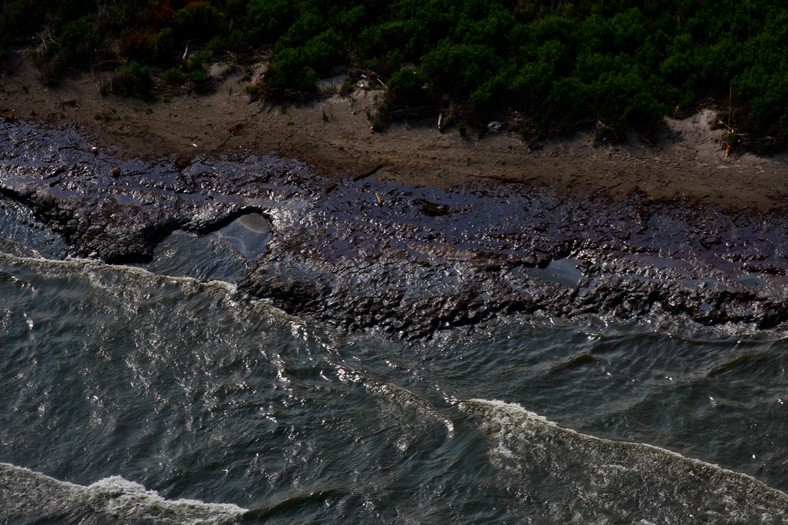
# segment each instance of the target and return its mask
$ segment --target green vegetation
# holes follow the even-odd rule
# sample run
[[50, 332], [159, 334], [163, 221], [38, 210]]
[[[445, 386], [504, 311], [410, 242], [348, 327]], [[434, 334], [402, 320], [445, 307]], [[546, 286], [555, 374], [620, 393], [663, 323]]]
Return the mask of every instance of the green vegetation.
[[[157, 88], [189, 83], [205, 88], [209, 61], [227, 52], [239, 63], [262, 51], [271, 57], [270, 68], [255, 93], [273, 99], [303, 99], [316, 93], [316, 81], [341, 65], [388, 87], [380, 114], [383, 121], [406, 116], [442, 113], [463, 126], [503, 120], [535, 139], [583, 128], [603, 130], [605, 137], [615, 138], [628, 131], [653, 135], [665, 115], [683, 116], [703, 105], [715, 105], [736, 131], [737, 139], [767, 152], [784, 148], [788, 140], [788, 11], [781, 0], [607, 0], [574, 1], [542, 0], [190, 0], [9, 0], [0, 13], [0, 61], [14, 43], [34, 39], [38, 64], [45, 82], [55, 82], [72, 68], [108, 68], [118, 74], [118, 93], [147, 96]], [[189, 56], [183, 57], [188, 42]]]

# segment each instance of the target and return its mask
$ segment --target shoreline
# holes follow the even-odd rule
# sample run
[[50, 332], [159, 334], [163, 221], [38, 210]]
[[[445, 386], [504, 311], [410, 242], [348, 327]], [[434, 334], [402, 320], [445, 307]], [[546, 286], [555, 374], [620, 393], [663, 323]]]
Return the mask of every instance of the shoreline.
[[[213, 93], [201, 95], [181, 94], [156, 103], [99, 94], [100, 77], [85, 73], [67, 79], [55, 89], [41, 84], [29, 58], [19, 57], [12, 74], [0, 77], [0, 112], [51, 127], [76, 127], [103, 151], [121, 159], [139, 158], [146, 161], [174, 158], [183, 166], [195, 159], [225, 157], [233, 159], [271, 154], [307, 163], [331, 185], [340, 181], [370, 178], [380, 182], [396, 182], [407, 186], [443, 189], [483, 185], [504, 186], [515, 192], [549, 187], [561, 194], [581, 199], [601, 193], [616, 203], [635, 191], [652, 201], [676, 201], [731, 211], [758, 210], [766, 213], [788, 208], [788, 153], [770, 158], [735, 153], [726, 158], [718, 139], [722, 131], [709, 129], [710, 110], [681, 121], [668, 120], [659, 144], [650, 148], [633, 139], [622, 145], [595, 147], [588, 136], [580, 134], [533, 151], [515, 135], [496, 131], [481, 138], [461, 136], [455, 128], [440, 132], [436, 125], [398, 123], [384, 132], [372, 132], [368, 117], [380, 92], [359, 86], [350, 96], [331, 95], [302, 105], [276, 106], [250, 101], [244, 87], [249, 85], [238, 72], [224, 77], [222, 63], [213, 66], [217, 87]], [[263, 65], [256, 65], [249, 72], [259, 75]], [[327, 92], [336, 91], [337, 85], [326, 85]]]
[[[268, 300], [283, 312], [327, 322], [349, 331], [381, 330], [390, 337], [411, 340], [430, 338], [438, 331], [471, 327], [514, 314], [543, 314], [570, 319], [592, 314], [630, 320], [665, 314], [707, 325], [737, 323], [769, 329], [788, 322], [788, 234], [785, 208], [744, 212], [699, 207], [683, 200], [656, 200], [636, 190], [616, 201], [599, 191], [585, 198], [571, 198], [548, 187], [512, 188], [506, 184], [438, 188], [411, 186], [369, 178], [331, 181], [315, 175], [307, 164], [271, 156], [250, 156], [240, 162], [202, 157], [181, 166], [177, 158], [151, 163], [112, 157], [74, 130], [58, 130], [20, 121], [0, 123], [0, 242], [21, 253], [49, 253], [56, 258], [75, 256], [122, 264], [161, 261], [166, 272], [170, 254], [157, 259], [157, 249], [175, 232], [190, 234], [220, 267], [232, 268], [241, 295]], [[218, 251], [208, 235], [253, 219], [260, 225], [246, 244]], [[212, 279], [212, 275], [197, 267], [193, 279]]]
[[707, 124], [708, 110], [684, 121], [670, 121], [663, 145], [652, 149], [636, 144], [596, 148], [584, 137], [549, 144], [532, 152], [517, 138], [500, 132], [474, 141], [429, 127], [396, 126], [384, 133], [371, 133], [366, 113], [376, 92], [360, 89], [348, 97], [330, 97], [310, 105], [277, 108], [249, 104], [238, 77], [228, 77], [213, 95], [183, 96], [153, 105], [134, 100], [100, 96], [92, 79], [85, 77], [55, 90], [14, 85], [26, 77], [24, 71], [3, 85], [15, 115], [0, 122], [0, 231], [35, 252], [37, 237], [59, 257], [78, 256], [114, 263], [152, 262], [157, 247], [172, 233], [211, 234], [253, 212], [268, 222], [271, 240], [257, 242], [255, 253], [238, 262], [243, 271], [236, 283], [241, 294], [266, 299], [283, 312], [325, 321], [351, 331], [378, 329], [393, 337], [411, 340], [429, 338], [438, 331], [492, 322], [500, 316], [540, 312], [570, 319], [590, 313], [632, 319], [665, 314], [709, 325], [735, 322], [765, 329], [788, 323], [788, 162], [782, 157], [766, 159], [748, 155], [725, 157]]

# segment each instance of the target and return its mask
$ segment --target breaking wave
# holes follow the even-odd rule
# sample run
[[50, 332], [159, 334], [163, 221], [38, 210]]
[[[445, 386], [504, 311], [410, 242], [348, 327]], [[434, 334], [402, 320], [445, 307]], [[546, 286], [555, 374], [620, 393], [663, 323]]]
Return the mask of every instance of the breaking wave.
[[504, 476], [507, 490], [518, 493], [521, 500], [531, 504], [534, 514], [549, 519], [551, 523], [752, 523], [785, 523], [788, 518], [788, 496], [748, 476], [647, 444], [622, 442], [594, 437], [561, 427], [517, 404], [475, 399], [462, 404], [466, 412], [481, 419], [481, 429], [490, 441], [490, 460]]

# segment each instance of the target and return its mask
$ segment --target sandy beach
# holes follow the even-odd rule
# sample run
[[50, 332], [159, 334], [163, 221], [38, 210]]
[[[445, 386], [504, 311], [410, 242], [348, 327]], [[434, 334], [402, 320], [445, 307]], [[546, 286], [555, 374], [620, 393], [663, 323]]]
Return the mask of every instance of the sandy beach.
[[302, 104], [285, 106], [250, 100], [247, 89], [265, 68], [259, 64], [224, 75], [226, 64], [214, 64], [216, 90], [210, 94], [175, 93], [152, 103], [100, 93], [100, 85], [108, 80], [99, 74], [84, 73], [64, 79], [58, 87], [43, 86], [31, 61], [23, 54], [0, 79], [0, 110], [5, 115], [58, 127], [75, 126], [101, 149], [117, 157], [150, 159], [176, 157], [185, 163], [196, 157], [232, 157], [272, 154], [304, 161], [330, 181], [371, 177], [380, 181], [396, 181], [409, 186], [444, 188], [481, 183], [510, 185], [514, 192], [545, 185], [582, 198], [602, 191], [615, 201], [637, 190], [650, 200], [679, 200], [731, 210], [754, 208], [765, 212], [788, 204], [788, 154], [765, 158], [734, 150], [727, 158], [719, 138], [723, 130], [709, 127], [717, 117], [711, 108], [682, 121], [666, 120], [665, 129], [657, 145], [646, 145], [635, 137], [618, 146], [595, 146], [587, 133], [552, 142], [533, 152], [516, 134], [501, 132], [469, 132], [464, 138], [455, 127], [439, 132], [437, 122], [399, 123], [382, 132], [373, 132], [369, 117], [384, 87], [358, 85], [349, 96], [337, 95], [337, 85], [327, 83], [324, 97]]

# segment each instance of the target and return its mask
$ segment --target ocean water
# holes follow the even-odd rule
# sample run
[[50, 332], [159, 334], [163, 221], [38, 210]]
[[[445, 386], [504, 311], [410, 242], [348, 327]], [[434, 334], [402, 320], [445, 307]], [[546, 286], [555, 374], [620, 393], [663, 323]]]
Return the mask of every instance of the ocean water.
[[[788, 523], [788, 351], [788, 333], [741, 326], [705, 327], [658, 317], [625, 324], [594, 316], [569, 321], [537, 316], [514, 316], [468, 331], [447, 331], [415, 344], [392, 340], [373, 332], [348, 334], [240, 296], [230, 282], [245, 271], [246, 249], [237, 225], [229, 225], [224, 238], [177, 233], [163, 243], [152, 264], [133, 268], [85, 260], [53, 260], [8, 244], [0, 264], [0, 523], [343, 523]], [[235, 243], [239, 257], [216, 257], [224, 241]], [[252, 224], [255, 235], [270, 235], [263, 224]]]

